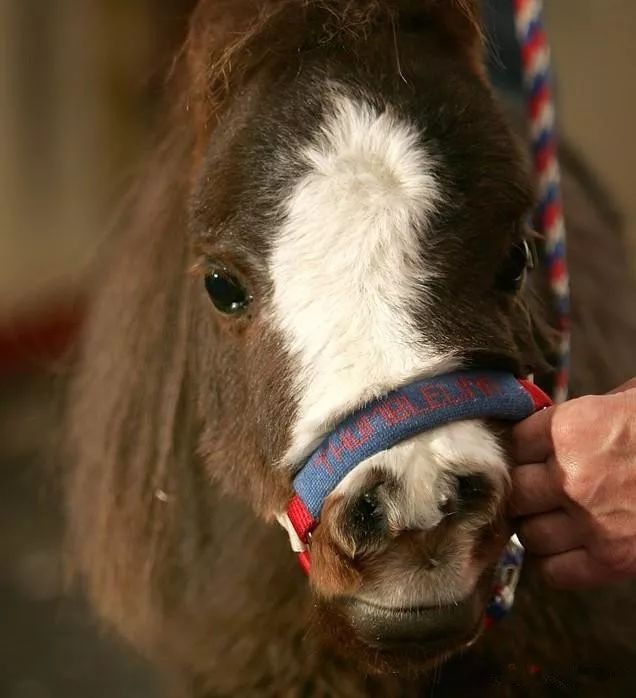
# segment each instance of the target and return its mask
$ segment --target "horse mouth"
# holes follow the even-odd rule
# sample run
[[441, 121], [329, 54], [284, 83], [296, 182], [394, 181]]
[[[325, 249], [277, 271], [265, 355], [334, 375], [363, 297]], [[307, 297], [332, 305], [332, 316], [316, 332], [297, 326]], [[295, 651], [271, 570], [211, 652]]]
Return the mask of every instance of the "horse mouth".
[[408, 608], [394, 608], [375, 604], [355, 598], [346, 598], [334, 603], [318, 604], [319, 626], [337, 651], [352, 660], [368, 673], [385, 675], [394, 674], [415, 675], [428, 672], [455, 654], [469, 648], [480, 636], [484, 627], [485, 596], [477, 589], [470, 597], [457, 603], [443, 606], [420, 606]]
[[355, 599], [349, 599], [344, 603], [347, 620], [360, 641], [370, 648], [381, 651], [398, 652], [402, 651], [407, 652], [415, 651], [418, 655], [436, 658], [443, 654], [472, 644], [480, 633], [483, 623], [483, 614], [484, 606], [479, 594], [473, 594], [470, 598], [455, 604], [440, 606], [425, 606], [409, 608], [391, 608]]
[[478, 641], [486, 627], [486, 607], [492, 591], [493, 566], [489, 565], [481, 574], [471, 593], [456, 602], [434, 605], [426, 604], [401, 607], [385, 605], [382, 599], [378, 601], [352, 596], [329, 601], [324, 600], [316, 605], [317, 628], [339, 654], [346, 656], [367, 673], [378, 675], [416, 675], [428, 674], [456, 654], [466, 651]]

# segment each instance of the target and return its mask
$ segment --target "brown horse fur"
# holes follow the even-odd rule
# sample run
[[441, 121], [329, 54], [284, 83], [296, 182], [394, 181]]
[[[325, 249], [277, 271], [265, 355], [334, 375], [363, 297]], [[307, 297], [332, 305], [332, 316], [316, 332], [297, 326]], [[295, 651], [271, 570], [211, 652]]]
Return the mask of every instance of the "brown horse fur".
[[[69, 543], [74, 563], [100, 616], [182, 682], [187, 696], [418, 696], [431, 686], [431, 695], [550, 695], [561, 683], [584, 695], [631, 695], [631, 666], [636, 638], [636, 597], [627, 586], [591, 593], [558, 593], [538, 584], [527, 568], [512, 617], [483, 636], [469, 649], [421, 677], [405, 663], [400, 675], [382, 672], [392, 666], [378, 655], [373, 674], [344, 658], [359, 651], [335, 610], [313, 599], [279, 528], [266, 520], [290, 498], [289, 475], [272, 467], [286, 447], [288, 425], [296, 410], [281, 338], [258, 317], [258, 306], [239, 321], [217, 318], [206, 299], [196, 266], [210, 244], [208, 236], [231, 216], [242, 216], [246, 228], [259, 225], [248, 211], [236, 211], [247, 175], [239, 170], [243, 151], [255, 145], [236, 136], [276, 100], [292, 99], [308, 67], [319, 64], [326, 73], [359, 62], [383, 85], [407, 85], [417, 67], [408, 43], [415, 37], [426, 61], [437, 51], [450, 51], [468, 76], [482, 84], [478, 14], [471, 0], [202, 0], [192, 17], [190, 35], [172, 80], [166, 134], [131, 201], [121, 234], [100, 264], [100, 273], [71, 402], [70, 440], [74, 463], [67, 476]], [[626, 267], [617, 218], [605, 205], [606, 198], [572, 155], [563, 150], [564, 192], [569, 223], [573, 305], [573, 393], [606, 391], [635, 373], [636, 295]], [[487, 349], [498, 331], [473, 325], [458, 311], [466, 330], [443, 326], [441, 332], [465, 332], [479, 350]], [[528, 366], [542, 366], [535, 339], [519, 337]], [[350, 566], [344, 564], [335, 591], [357, 583]], [[303, 125], [291, 120], [279, 127], [291, 138], [302, 136]], [[512, 203], [494, 190], [481, 193], [503, 207]], [[207, 187], [210, 152], [216, 168], [213, 191]], [[267, 170], [251, 174], [267, 184], [274, 175]], [[546, 299], [545, 279], [537, 278], [538, 294]], [[451, 273], [456, 289], [468, 281]], [[314, 629], [325, 625], [330, 642]], [[487, 266], [495, 249], [482, 253]], [[417, 539], [408, 539], [405, 547], [421, 545]]]

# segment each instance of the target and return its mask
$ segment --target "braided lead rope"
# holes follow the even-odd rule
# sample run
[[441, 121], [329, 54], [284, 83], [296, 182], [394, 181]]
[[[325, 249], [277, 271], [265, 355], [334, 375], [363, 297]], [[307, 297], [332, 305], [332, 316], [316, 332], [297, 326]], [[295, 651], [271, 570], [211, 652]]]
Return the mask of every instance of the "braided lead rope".
[[[528, 107], [533, 154], [539, 189], [539, 203], [536, 215], [538, 229], [545, 236], [545, 253], [548, 267], [550, 287], [554, 298], [560, 341], [558, 352], [558, 363], [553, 396], [555, 402], [564, 401], [567, 397], [569, 374], [570, 335], [569, 322], [569, 284], [566, 255], [566, 237], [561, 194], [561, 180], [557, 154], [556, 121], [550, 78], [550, 51], [543, 25], [543, 0], [514, 0], [516, 30], [521, 51], [525, 87], [528, 95]], [[486, 611], [485, 623], [487, 627], [506, 616], [512, 608], [524, 558], [524, 549], [516, 535], [511, 538], [497, 567], [493, 594]]]
[[532, 150], [539, 188], [539, 204], [536, 215], [537, 228], [545, 237], [545, 253], [551, 291], [553, 295], [557, 314], [557, 328], [561, 334], [558, 350], [558, 362], [553, 395], [555, 402], [562, 402], [567, 398], [569, 374], [570, 342], [570, 300], [566, 253], [566, 232], [564, 220], [561, 189], [561, 178], [557, 150], [556, 120], [551, 81], [550, 50], [543, 22], [543, 0], [514, 0], [515, 20], [518, 39], [520, 44], [525, 85], [528, 96], [528, 108], [531, 131]]

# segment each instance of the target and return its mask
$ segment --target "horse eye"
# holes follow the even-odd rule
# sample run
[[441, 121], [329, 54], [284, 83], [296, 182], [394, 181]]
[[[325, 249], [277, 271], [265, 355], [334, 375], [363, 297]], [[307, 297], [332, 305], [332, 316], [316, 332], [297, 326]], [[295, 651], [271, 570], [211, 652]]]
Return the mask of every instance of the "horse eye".
[[497, 284], [502, 290], [512, 293], [519, 291], [523, 285], [528, 271], [534, 268], [534, 262], [535, 258], [532, 246], [526, 239], [521, 242], [517, 243], [511, 247], [506, 258], [497, 275]]
[[210, 298], [216, 309], [225, 314], [231, 315], [236, 314], [245, 309], [251, 300], [251, 298], [235, 277], [230, 274], [227, 270], [221, 269], [213, 271], [205, 276], [205, 287]]

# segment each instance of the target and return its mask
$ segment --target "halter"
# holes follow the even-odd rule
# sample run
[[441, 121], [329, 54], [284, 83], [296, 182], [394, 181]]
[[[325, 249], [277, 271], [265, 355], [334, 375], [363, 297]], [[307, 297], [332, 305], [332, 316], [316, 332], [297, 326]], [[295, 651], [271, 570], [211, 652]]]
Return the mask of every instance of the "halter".
[[[311, 565], [309, 547], [311, 533], [318, 524], [324, 500], [357, 464], [413, 435], [459, 420], [486, 418], [517, 422], [552, 404], [550, 398], [530, 382], [516, 379], [510, 374], [483, 371], [451, 374], [421, 381], [398, 389], [349, 416], [322, 442], [301, 468], [294, 481], [295, 494], [281, 522], [288, 531], [293, 549], [299, 554], [299, 562], [308, 575]], [[555, 401], [560, 402], [567, 398], [570, 347], [569, 288], [566, 254], [566, 238], [561, 191], [561, 180], [557, 152], [556, 121], [551, 85], [550, 52], [542, 18], [543, 0], [512, 0], [515, 28], [521, 56], [522, 76], [527, 98], [532, 150], [539, 191], [539, 203], [535, 216], [536, 229], [544, 235], [544, 255], [561, 338], [557, 353], [557, 371], [553, 389]], [[523, 560], [524, 550], [517, 536], [513, 536], [502, 553], [495, 576], [491, 600], [486, 610], [486, 624], [491, 624], [506, 615], [511, 608]]]
[[[530, 381], [516, 379], [512, 374], [494, 371], [461, 371], [414, 382], [392, 391], [348, 416], [329, 434], [303, 464], [292, 483], [295, 493], [281, 522], [289, 532], [293, 550], [299, 554], [299, 562], [308, 575], [310, 569], [310, 537], [319, 522], [325, 500], [358, 464], [413, 436], [457, 421], [483, 419], [517, 422], [552, 404], [551, 399]], [[522, 547], [513, 538], [508, 545], [501, 560], [489, 613], [492, 618], [503, 615], [511, 605], [522, 557]]]

